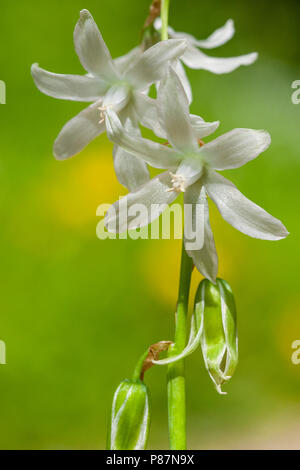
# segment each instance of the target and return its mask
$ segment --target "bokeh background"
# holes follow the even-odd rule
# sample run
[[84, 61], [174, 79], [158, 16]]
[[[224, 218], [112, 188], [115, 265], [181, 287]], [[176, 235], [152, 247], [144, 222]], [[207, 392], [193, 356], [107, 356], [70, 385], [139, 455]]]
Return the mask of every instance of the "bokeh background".
[[[172, 338], [179, 269], [180, 241], [120, 240], [99, 241], [96, 237], [96, 208], [101, 202], [110, 203], [126, 192], [114, 175], [110, 144], [105, 135], [98, 138], [79, 155], [65, 162], [56, 162], [52, 155], [52, 144], [63, 124], [83, 108], [84, 104], [54, 100], [41, 94], [34, 86], [30, 73], [30, 65], [35, 62], [52, 71], [64, 73], [84, 73], [73, 49], [72, 33], [81, 8], [88, 8], [92, 12], [114, 57], [124, 54], [136, 45], [150, 2], [146, 0], [46, 0], [20, 0], [13, 2], [1, 1], [0, 30], [0, 78], [7, 84], [7, 105], [0, 105], [0, 203], [1, 207], [0, 338], [7, 344], [7, 365], [0, 365], [0, 448], [5, 449], [99, 449], [105, 448], [105, 432], [113, 393], [120, 380], [130, 376], [137, 359], [147, 346], [159, 340]], [[227, 172], [243, 193], [283, 221], [291, 233], [287, 240], [276, 243], [251, 239], [230, 228], [212, 206], [212, 219], [220, 260], [220, 275], [226, 278], [234, 289], [238, 309], [240, 360], [235, 376], [227, 387], [228, 396], [218, 396], [204, 368], [200, 350], [187, 360], [188, 428], [190, 448], [210, 449], [217, 448], [300, 448], [300, 367], [291, 363], [292, 342], [300, 338], [299, 247], [300, 106], [291, 103], [291, 83], [300, 77], [300, 6], [298, 1], [228, 1], [171, 0], [170, 24], [203, 39], [230, 18], [235, 20], [236, 36], [222, 48], [211, 51], [211, 55], [228, 56], [258, 51], [260, 60], [252, 66], [241, 68], [229, 75], [217, 76], [204, 71], [188, 71], [194, 90], [193, 111], [208, 120], [221, 120], [219, 135], [235, 127], [265, 128], [272, 134], [272, 145], [261, 157], [235, 172]], [[152, 394], [151, 448], [167, 448], [166, 381], [164, 367], [150, 370], [146, 378]], [[193, 290], [201, 277], [195, 275]]]

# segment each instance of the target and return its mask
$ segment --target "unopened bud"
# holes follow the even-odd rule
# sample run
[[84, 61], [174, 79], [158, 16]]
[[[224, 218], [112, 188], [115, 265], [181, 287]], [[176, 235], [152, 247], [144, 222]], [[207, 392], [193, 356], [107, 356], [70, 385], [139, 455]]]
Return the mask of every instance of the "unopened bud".
[[228, 283], [221, 279], [217, 279], [216, 285], [205, 279], [200, 284], [196, 295], [195, 308], [199, 311], [202, 325], [201, 344], [205, 364], [210, 376], [214, 383], [219, 393], [223, 393], [220, 387], [231, 378], [235, 370], [238, 360], [238, 346], [235, 302], [232, 291]]
[[113, 401], [111, 419], [110, 444], [109, 446], [110, 450], [144, 450], [146, 446], [149, 432], [150, 421], [149, 398], [149, 394], [147, 386], [140, 380], [123, 380], [115, 392]]

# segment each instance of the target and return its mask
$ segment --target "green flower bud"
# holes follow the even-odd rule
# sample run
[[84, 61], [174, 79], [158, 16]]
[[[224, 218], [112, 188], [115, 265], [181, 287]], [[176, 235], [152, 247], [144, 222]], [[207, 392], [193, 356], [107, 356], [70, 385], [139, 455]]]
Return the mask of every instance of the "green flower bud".
[[228, 283], [221, 279], [217, 279], [216, 285], [205, 279], [200, 284], [196, 293], [195, 306], [196, 318], [202, 323], [202, 330], [200, 342], [206, 367], [219, 393], [224, 393], [221, 389], [221, 385], [229, 380], [232, 376], [235, 370], [238, 360], [238, 346], [235, 303], [232, 291]]
[[149, 398], [149, 392], [147, 386], [140, 380], [123, 380], [115, 392], [113, 401], [111, 419], [110, 441], [109, 450], [144, 450], [146, 446], [149, 432], [150, 421]]

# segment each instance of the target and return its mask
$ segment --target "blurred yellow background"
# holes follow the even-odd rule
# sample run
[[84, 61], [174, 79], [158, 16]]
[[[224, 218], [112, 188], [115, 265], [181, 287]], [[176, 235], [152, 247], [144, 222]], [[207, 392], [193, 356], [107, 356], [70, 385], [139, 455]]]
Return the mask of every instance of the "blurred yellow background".
[[[20, 0], [1, 5], [0, 28], [0, 78], [7, 84], [7, 105], [0, 105], [0, 202], [1, 208], [0, 337], [7, 345], [7, 365], [0, 365], [0, 449], [79, 449], [104, 448], [106, 426], [114, 390], [122, 379], [130, 376], [137, 359], [147, 346], [157, 341], [171, 339], [178, 282], [180, 241], [156, 240], [97, 240], [96, 235], [96, 208], [101, 203], [111, 203], [127, 192], [115, 179], [112, 161], [112, 146], [104, 135], [97, 139], [79, 155], [65, 162], [56, 162], [51, 154], [53, 141], [65, 122], [84, 108], [84, 104], [54, 100], [43, 95], [34, 87], [29, 68], [34, 61], [50, 71], [65, 73], [84, 73], [74, 51], [72, 35], [80, 10], [85, 8], [91, 11], [114, 58], [136, 46], [150, 1], [94, 0]], [[259, 51], [258, 63], [219, 77], [204, 71], [188, 71], [194, 92], [192, 111], [209, 121], [221, 120], [216, 136], [235, 127], [266, 129], [272, 134], [272, 145], [263, 155], [239, 170], [226, 172], [243, 193], [284, 222], [291, 234], [286, 240], [275, 243], [251, 239], [230, 228], [212, 206], [212, 220], [220, 261], [220, 275], [228, 280], [234, 291], [238, 309], [240, 360], [235, 376], [226, 388], [227, 396], [218, 396], [205, 370], [200, 351], [187, 360], [188, 428], [190, 448], [300, 448], [300, 367], [291, 362], [292, 342], [300, 338], [299, 247], [299, 180], [300, 160], [299, 139], [300, 107], [291, 103], [291, 83], [300, 77], [300, 7], [299, 2], [263, 0], [259, 2], [171, 0], [170, 24], [175, 28], [204, 38], [231, 18], [235, 19], [236, 35], [226, 46], [208, 53], [224, 57]], [[148, 372], [146, 379], [152, 394], [152, 425], [149, 444], [151, 448], [167, 448], [166, 381], [164, 367]], [[196, 274], [194, 289], [201, 276]]]

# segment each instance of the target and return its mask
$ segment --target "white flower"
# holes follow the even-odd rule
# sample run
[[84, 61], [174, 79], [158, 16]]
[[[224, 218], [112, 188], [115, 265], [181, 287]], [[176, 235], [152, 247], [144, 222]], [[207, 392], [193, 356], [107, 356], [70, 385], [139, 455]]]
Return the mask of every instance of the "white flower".
[[[215, 171], [237, 168], [254, 159], [270, 145], [270, 137], [267, 132], [248, 129], [235, 129], [200, 147], [198, 145], [198, 139], [201, 135], [201, 131], [197, 133], [191, 124], [188, 101], [180, 80], [173, 68], [169, 67], [159, 87], [157, 104], [160, 124], [164, 128], [172, 148], [160, 144], [126, 132], [116, 114], [109, 110], [106, 115], [108, 137], [124, 149], [154, 167], [169, 169], [112, 205], [106, 215], [106, 226], [110, 229], [115, 226], [120, 234], [128, 228], [133, 229], [147, 225], [160, 215], [166, 204], [170, 204], [176, 199], [180, 192], [184, 192], [184, 202], [196, 209], [197, 204], [204, 204], [204, 244], [200, 250], [188, 251], [199, 271], [208, 279], [215, 283], [218, 267], [218, 259], [208, 213], [207, 195], [213, 200], [225, 220], [238, 230], [252, 237], [271, 240], [276, 240], [286, 237], [288, 233], [282, 223], [241, 194], [232, 183]], [[133, 204], [142, 204], [148, 209], [142, 221], [140, 215], [127, 216]], [[194, 224], [192, 219], [185, 228], [185, 243], [189, 238], [189, 231], [193, 229]]]
[[[175, 32], [170, 26], [168, 29], [169, 37], [179, 39], [186, 39], [188, 44], [185, 52], [181, 58], [182, 62], [191, 69], [203, 69], [218, 74], [228, 73], [233, 71], [241, 65], [250, 65], [257, 59], [258, 55], [256, 52], [240, 56], [227, 58], [210, 57], [203, 53], [200, 49], [212, 49], [221, 46], [230, 40], [233, 36], [235, 32], [233, 20], [229, 19], [224, 26], [216, 30], [205, 40], [198, 40], [191, 35], [183, 32]], [[191, 102], [192, 95], [189, 82], [187, 78], [183, 67], [179, 61], [176, 70], [182, 81]], [[154, 24], [155, 28], [159, 31], [161, 28], [161, 19], [157, 18]]]
[[[107, 47], [93, 18], [87, 10], [82, 10], [74, 32], [74, 39], [75, 49], [82, 65], [88, 73], [82, 76], [74, 75], [55, 74], [42, 69], [36, 63], [32, 67], [32, 73], [36, 86], [44, 93], [55, 98], [93, 103], [65, 125], [54, 143], [54, 156], [60, 160], [66, 159], [78, 153], [96, 137], [105, 131], [104, 111], [112, 107], [118, 114], [123, 125], [131, 132], [134, 127], [139, 133], [137, 121], [140, 115], [147, 113], [148, 100], [145, 94], [151, 84], [159, 80], [169, 60], [175, 59], [182, 55], [186, 46], [186, 41], [173, 39], [158, 43], [143, 53], [138, 47], [128, 54], [115, 60], [112, 59]], [[130, 188], [137, 184], [134, 179], [138, 178], [139, 183], [144, 182], [149, 178], [148, 171], [143, 161], [129, 155], [126, 156], [126, 165], [119, 161], [121, 157], [115, 148], [115, 163], [117, 174], [123, 184]], [[131, 168], [136, 172], [131, 175]]]

